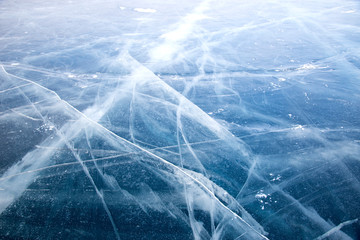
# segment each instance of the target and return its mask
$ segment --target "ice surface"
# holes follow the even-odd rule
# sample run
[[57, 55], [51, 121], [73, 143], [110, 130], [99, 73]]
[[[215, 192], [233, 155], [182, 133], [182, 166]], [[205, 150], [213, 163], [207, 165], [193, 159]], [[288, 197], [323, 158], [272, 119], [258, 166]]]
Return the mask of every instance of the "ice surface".
[[218, 1], [94, 1], [6, 1], [0, 3], [0, 239], [272, 239], [360, 239], [360, 233], [360, 26], [359, 3], [355, 1], [254, 1], [250, 2]]

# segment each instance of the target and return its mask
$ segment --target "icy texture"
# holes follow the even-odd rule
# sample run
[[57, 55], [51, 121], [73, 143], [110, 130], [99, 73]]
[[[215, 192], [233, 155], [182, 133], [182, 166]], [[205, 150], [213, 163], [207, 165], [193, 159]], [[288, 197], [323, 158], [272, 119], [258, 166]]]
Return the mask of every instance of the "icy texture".
[[360, 239], [360, 7], [357, 1], [189, 1], [82, 1], [16, 1], [4, 0], [0, 4], [0, 239], [299, 239]]

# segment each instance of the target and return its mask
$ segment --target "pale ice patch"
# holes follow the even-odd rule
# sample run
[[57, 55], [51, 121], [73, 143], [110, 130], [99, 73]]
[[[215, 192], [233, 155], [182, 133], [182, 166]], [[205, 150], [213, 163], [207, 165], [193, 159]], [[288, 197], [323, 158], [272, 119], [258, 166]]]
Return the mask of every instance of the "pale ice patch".
[[134, 8], [134, 11], [138, 12], [147, 13], [154, 13], [158, 11], [156, 9], [146, 8]]

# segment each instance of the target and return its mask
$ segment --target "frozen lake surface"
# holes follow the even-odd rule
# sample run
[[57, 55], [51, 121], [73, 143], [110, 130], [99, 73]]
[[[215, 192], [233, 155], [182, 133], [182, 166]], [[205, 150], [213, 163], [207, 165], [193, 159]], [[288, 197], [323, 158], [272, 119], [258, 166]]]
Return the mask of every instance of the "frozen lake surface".
[[360, 239], [360, 2], [351, 0], [289, 1], [248, 1], [209, 0], [161, 1], [75, 0], [71, 1], [1, 0], [0, 8], [0, 239], [154, 239], [159, 240], [252, 239]]

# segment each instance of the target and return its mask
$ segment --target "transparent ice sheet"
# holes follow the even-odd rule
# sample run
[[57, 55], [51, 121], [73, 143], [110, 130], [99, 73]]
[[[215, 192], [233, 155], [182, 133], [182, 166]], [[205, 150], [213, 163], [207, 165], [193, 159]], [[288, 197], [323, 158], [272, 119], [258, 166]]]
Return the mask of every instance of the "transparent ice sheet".
[[360, 195], [360, 94], [359, 3], [351, 1], [302, 2], [282, 1], [239, 3], [224, 1], [147, 2], [141, 1], [123, 2], [110, 1], [25, 1], [1, 1], [0, 6], [0, 143], [0, 238], [9, 239], [306, 239], [359, 239]]

